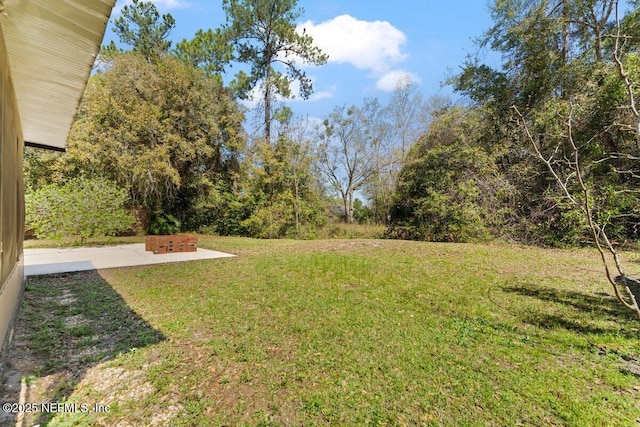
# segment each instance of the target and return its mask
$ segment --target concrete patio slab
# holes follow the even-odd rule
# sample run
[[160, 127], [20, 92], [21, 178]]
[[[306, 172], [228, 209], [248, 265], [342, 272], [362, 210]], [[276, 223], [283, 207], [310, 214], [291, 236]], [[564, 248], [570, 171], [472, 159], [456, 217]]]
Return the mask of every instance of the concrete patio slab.
[[25, 262], [24, 267], [25, 276], [50, 274], [111, 268], [147, 265], [231, 257], [235, 255], [199, 248], [194, 252], [187, 252], [160, 254], [154, 254], [145, 250], [145, 243], [95, 247], [65, 248], [24, 249]]

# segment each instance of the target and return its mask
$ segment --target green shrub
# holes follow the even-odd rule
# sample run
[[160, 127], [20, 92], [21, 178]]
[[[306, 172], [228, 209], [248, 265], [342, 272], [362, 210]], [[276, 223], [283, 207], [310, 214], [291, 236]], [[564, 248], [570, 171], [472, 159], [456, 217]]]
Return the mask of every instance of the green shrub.
[[240, 223], [249, 216], [246, 200], [245, 200], [225, 184], [218, 182], [213, 187], [206, 196], [202, 196], [194, 203], [192, 209], [188, 210], [188, 215], [182, 217], [182, 222], [184, 230], [192, 230], [203, 234], [228, 235], [242, 235], [244, 232], [244, 228]]
[[436, 146], [423, 151], [413, 150], [409, 157], [414, 156], [402, 170], [394, 198], [395, 203], [392, 209], [392, 220], [386, 236], [392, 238], [435, 241], [458, 242], [480, 241], [490, 239], [491, 216], [487, 205], [493, 202], [491, 192], [484, 191], [480, 188], [500, 188], [492, 160], [478, 147], [459, 146]]
[[286, 191], [273, 197], [272, 201], [264, 201], [261, 206], [258, 206], [250, 217], [241, 223], [247, 234], [252, 237], [267, 238], [290, 238], [311, 239], [317, 237], [318, 229], [323, 226], [326, 220], [319, 204], [300, 199], [296, 200], [290, 191]]
[[393, 198], [390, 224], [386, 236], [392, 238], [453, 242], [483, 241], [491, 238], [495, 223], [503, 220], [493, 214], [501, 207], [501, 194], [508, 191], [508, 184], [499, 171], [492, 153], [485, 149], [479, 140], [482, 128], [481, 116], [473, 110], [457, 107], [441, 113], [432, 123], [428, 132], [411, 148], [406, 162], [401, 170]]
[[164, 213], [158, 212], [153, 215], [149, 226], [148, 233], [152, 235], [168, 235], [177, 233], [180, 231], [181, 223], [172, 215]]
[[64, 237], [83, 242], [88, 238], [111, 236], [128, 231], [134, 226], [134, 217], [125, 208], [125, 203], [128, 199], [128, 194], [126, 190], [118, 187], [112, 182], [104, 179], [75, 178], [62, 185], [51, 184], [46, 185], [35, 191], [28, 191], [25, 196], [26, 202], [26, 220], [27, 228], [33, 228], [38, 238], [48, 238], [61, 241]]

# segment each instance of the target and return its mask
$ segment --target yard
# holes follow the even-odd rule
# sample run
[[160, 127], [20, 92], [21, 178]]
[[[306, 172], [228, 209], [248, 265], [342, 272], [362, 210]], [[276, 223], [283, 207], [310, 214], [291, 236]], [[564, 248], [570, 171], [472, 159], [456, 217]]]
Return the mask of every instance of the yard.
[[[274, 241], [200, 236], [199, 246], [236, 254], [234, 258], [29, 278], [20, 315], [14, 355], [16, 374], [21, 377], [26, 401], [76, 404], [56, 413], [28, 414], [28, 420], [53, 426], [86, 425], [263, 425], [470, 425], [587, 425], [640, 426], [640, 323], [618, 306], [605, 282], [595, 254], [589, 250], [550, 250], [504, 245], [472, 245], [373, 240]], [[626, 253], [631, 272], [640, 272], [640, 257]]]

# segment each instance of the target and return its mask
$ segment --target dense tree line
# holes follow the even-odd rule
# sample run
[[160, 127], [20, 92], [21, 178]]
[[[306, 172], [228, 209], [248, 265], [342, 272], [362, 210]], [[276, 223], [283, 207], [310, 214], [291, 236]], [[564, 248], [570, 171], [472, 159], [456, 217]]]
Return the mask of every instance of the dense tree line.
[[[326, 223], [363, 221], [386, 225], [388, 237], [446, 241], [472, 241], [499, 238], [549, 245], [578, 244], [589, 239], [587, 223], [534, 151], [537, 147], [567, 181], [572, 183], [571, 148], [567, 141], [567, 123], [578, 146], [596, 217], [616, 241], [637, 240], [640, 220], [636, 179], [640, 143], [637, 139], [638, 120], [630, 103], [638, 95], [638, 86], [626, 84], [613, 55], [617, 54], [630, 82], [640, 82], [640, 1], [626, 2], [627, 9], [618, 11], [614, 0], [496, 0], [490, 4], [494, 24], [479, 40], [479, 47], [501, 52], [504, 62], [495, 68], [471, 56], [449, 83], [466, 101], [457, 104], [442, 98], [423, 99], [414, 83], [400, 81], [387, 106], [374, 99], [337, 107], [318, 124], [297, 117], [276, 99], [291, 97], [290, 84], [298, 79], [306, 97], [313, 91], [304, 72], [286, 59], [295, 56], [317, 66], [328, 60], [308, 36], [295, 33], [295, 21], [303, 12], [293, 0], [227, 0], [223, 4], [228, 21], [216, 30], [200, 30], [173, 48], [167, 38], [176, 23], [169, 14], [160, 16], [153, 4], [135, 0], [114, 23], [116, 32], [128, 50], [105, 45], [97, 72], [91, 77], [64, 155], [27, 151], [25, 171], [30, 192], [76, 178], [94, 177], [128, 193], [127, 208], [146, 208], [158, 220], [177, 219], [185, 230], [267, 237], [314, 237]], [[241, 127], [247, 113], [238, 102], [260, 87], [261, 129], [256, 138], [248, 136]], [[246, 63], [251, 72], [239, 72], [227, 87], [221, 76], [236, 62]], [[615, 38], [618, 18], [621, 37]], [[572, 193], [581, 189], [570, 185]]]
[[[313, 44], [309, 36], [296, 34], [294, 21], [302, 12], [293, 1], [224, 1], [227, 23], [217, 30], [198, 31], [193, 40], [184, 40], [173, 49], [168, 38], [176, 22], [170, 14], [160, 15], [153, 3], [134, 0], [114, 22], [114, 30], [127, 49], [121, 49], [112, 42], [103, 48], [96, 73], [91, 77], [69, 137], [67, 154], [62, 155], [27, 151], [25, 170], [31, 200], [38, 200], [42, 193], [77, 177], [85, 177], [128, 192], [128, 209], [149, 211], [151, 218], [151, 230], [164, 223], [181, 224], [183, 229], [229, 234], [248, 234], [263, 237], [310, 237], [325, 218], [321, 186], [313, 172], [309, 143], [296, 129], [291, 113], [278, 114], [272, 106], [276, 95], [291, 96], [289, 85], [295, 80], [300, 81], [303, 98], [312, 92], [311, 82], [292, 58], [319, 65], [327, 59]], [[246, 111], [236, 100], [247, 98], [254, 87], [263, 88], [264, 133], [262, 139], [250, 140], [242, 127]], [[252, 73], [240, 72], [228, 88], [223, 85], [221, 75], [232, 61], [248, 63]], [[277, 136], [271, 137], [272, 121], [279, 123]], [[283, 64], [285, 73], [275, 64]]]
[[[633, 99], [638, 97], [638, 86], [627, 86], [613, 57], [618, 54], [631, 82], [640, 82], [638, 23], [638, 2], [629, 2], [626, 13], [619, 9], [615, 0], [552, 0], [530, 1], [501, 0], [492, 2], [491, 9], [494, 24], [479, 41], [481, 47], [489, 47], [503, 55], [502, 67], [494, 68], [471, 57], [451, 81], [456, 90], [468, 99], [468, 105], [451, 109], [436, 117], [429, 130], [413, 148], [401, 174], [395, 197], [391, 235], [434, 240], [465, 241], [498, 236], [545, 245], [581, 244], [592, 240], [586, 218], [562, 189], [565, 182], [571, 195], [583, 192], [576, 179], [575, 164], [579, 162], [594, 216], [614, 241], [637, 240], [640, 217], [637, 183], [637, 117], [632, 108]], [[523, 119], [528, 124], [529, 136], [524, 132]], [[616, 15], [619, 19], [620, 37], [617, 36]], [[537, 148], [548, 162], [540, 161]], [[569, 137], [576, 142], [576, 149], [571, 146]]]

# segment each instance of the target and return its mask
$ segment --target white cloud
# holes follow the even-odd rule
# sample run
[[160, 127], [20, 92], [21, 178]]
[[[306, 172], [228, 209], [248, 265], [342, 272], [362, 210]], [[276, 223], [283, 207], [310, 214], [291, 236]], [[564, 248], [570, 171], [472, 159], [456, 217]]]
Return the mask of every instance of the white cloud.
[[334, 97], [334, 92], [333, 90], [331, 91], [326, 91], [314, 92], [308, 99], [308, 101], [315, 102], [315, 101], [319, 101], [325, 99], [330, 99]]
[[318, 24], [308, 21], [298, 25], [298, 32], [306, 31], [314, 40], [314, 44], [329, 56], [328, 63], [350, 64], [359, 69], [368, 70], [371, 78], [377, 79], [376, 88], [385, 91], [392, 91], [400, 79], [407, 78], [415, 82], [421, 81], [416, 74], [400, 69], [399, 65], [409, 56], [400, 49], [407, 41], [405, 34], [387, 21], [367, 21], [359, 20], [349, 15], [342, 15]]
[[150, 0], [160, 8], [166, 9], [170, 9], [181, 8], [189, 6], [189, 4], [187, 1], [177, 0]]
[[319, 24], [308, 21], [297, 26], [299, 31], [305, 30], [314, 40], [314, 44], [329, 56], [329, 62], [342, 63], [349, 63], [361, 69], [367, 69], [380, 72], [388, 69], [389, 64], [399, 63], [406, 58], [406, 54], [402, 53], [400, 48], [406, 41], [406, 35], [386, 21], [376, 21], [372, 22], [359, 20], [349, 15], [342, 15]]
[[[155, 4], [156, 6], [161, 12], [167, 10], [180, 8], [184, 8], [190, 6], [190, 2], [183, 0], [148, 0]], [[113, 15], [119, 15], [125, 5], [130, 5], [133, 3], [132, 0], [118, 0], [115, 6], [113, 11]]]
[[[293, 97], [288, 101], [300, 101], [315, 102], [320, 100], [333, 98], [337, 90], [337, 86], [333, 85], [324, 91], [315, 91], [305, 100], [300, 94], [300, 84], [298, 80], [291, 82], [291, 89]], [[279, 96], [278, 100], [282, 100]], [[312, 82], [314, 80], [312, 77]]]
[[382, 91], [391, 92], [395, 90], [400, 82], [420, 83], [421, 79], [414, 73], [409, 72], [400, 69], [396, 69], [388, 72], [378, 79], [376, 83], [376, 88]]

